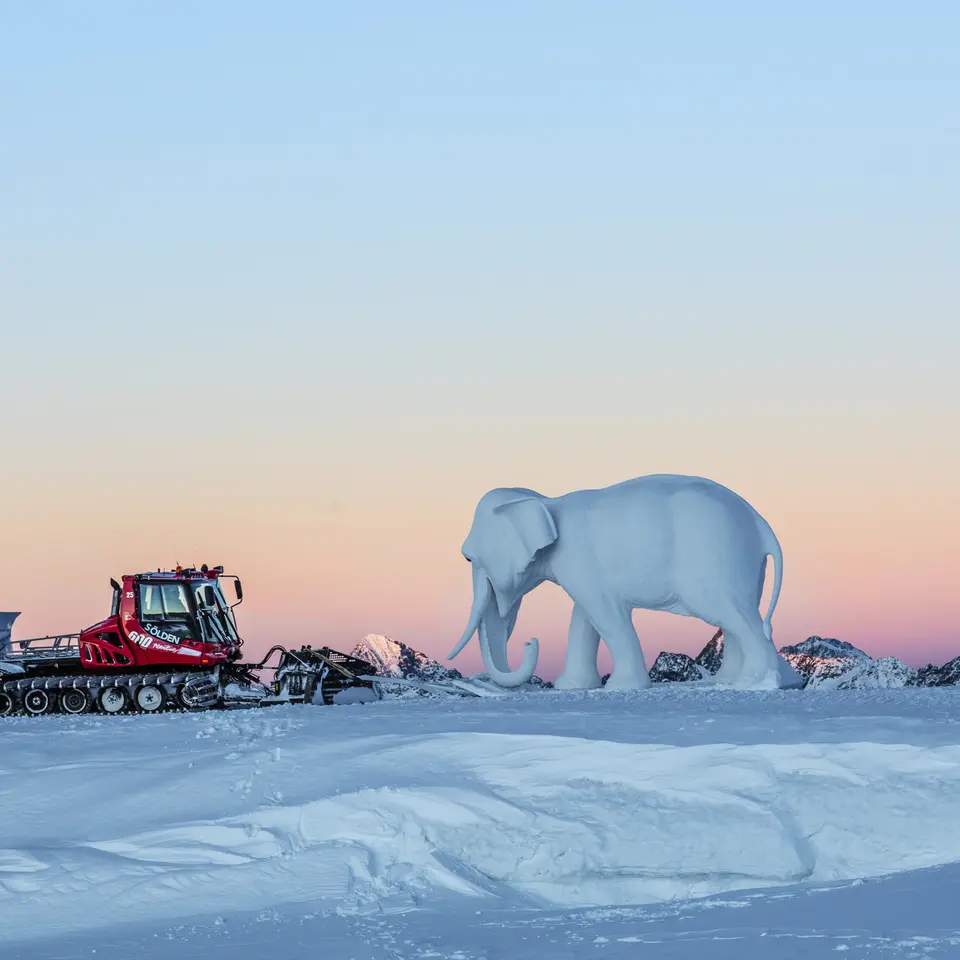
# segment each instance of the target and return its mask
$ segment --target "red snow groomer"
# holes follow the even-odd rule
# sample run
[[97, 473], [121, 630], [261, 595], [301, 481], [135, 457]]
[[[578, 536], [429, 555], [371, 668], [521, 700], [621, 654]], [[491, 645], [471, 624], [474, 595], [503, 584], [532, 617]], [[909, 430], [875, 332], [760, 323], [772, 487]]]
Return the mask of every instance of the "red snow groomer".
[[[42, 714], [57, 712], [79, 714], [95, 709], [111, 715], [125, 711], [151, 713], [170, 708], [193, 710], [216, 707], [259, 706], [278, 703], [376, 699], [379, 695], [370, 677], [376, 669], [365, 661], [324, 647], [287, 650], [277, 644], [258, 663], [241, 663], [241, 643], [233, 608], [243, 600], [240, 579], [223, 573], [223, 566], [197, 568], [183, 568], [124, 576], [121, 584], [112, 579], [113, 598], [110, 616], [77, 634], [57, 635], [0, 644], [0, 716], [17, 713]], [[223, 594], [221, 579], [235, 579], [236, 602], [230, 605]], [[262, 674], [272, 674], [272, 682], [264, 682]], [[275, 654], [279, 654], [275, 665], [269, 665]]]

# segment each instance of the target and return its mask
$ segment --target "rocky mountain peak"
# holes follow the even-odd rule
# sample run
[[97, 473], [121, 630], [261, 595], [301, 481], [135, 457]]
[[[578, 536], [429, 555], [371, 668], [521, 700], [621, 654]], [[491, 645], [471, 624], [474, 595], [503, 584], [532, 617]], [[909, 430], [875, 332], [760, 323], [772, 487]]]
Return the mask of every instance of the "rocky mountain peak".
[[786, 655], [800, 655], [824, 658], [841, 658], [867, 660], [871, 659], [868, 654], [848, 642], [830, 638], [824, 638], [814, 635], [797, 644], [784, 646], [780, 649], [780, 653]]
[[722, 662], [723, 644], [722, 630], [717, 630], [711, 639], [694, 659], [694, 663], [710, 674], [716, 674]]
[[368, 634], [350, 651], [351, 655], [365, 660], [375, 667], [378, 675], [428, 681], [442, 681], [452, 679], [462, 679], [462, 675], [457, 670], [445, 667], [432, 658], [403, 643], [382, 635]]

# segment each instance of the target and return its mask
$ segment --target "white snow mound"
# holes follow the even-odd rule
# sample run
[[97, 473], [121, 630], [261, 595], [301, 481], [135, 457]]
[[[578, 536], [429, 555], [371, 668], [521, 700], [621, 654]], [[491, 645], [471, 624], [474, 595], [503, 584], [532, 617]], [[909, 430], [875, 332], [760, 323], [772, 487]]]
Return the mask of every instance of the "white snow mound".
[[[565, 736], [457, 731], [327, 737], [319, 725], [312, 736], [290, 736], [298, 725], [258, 714], [252, 717], [166, 717], [87, 721], [101, 750], [75, 737], [71, 755], [59, 755], [56, 741], [45, 743], [30, 775], [11, 779], [0, 836], [0, 916], [22, 935], [74, 931], [115, 922], [114, 901], [122, 898], [124, 921], [180, 917], [220, 910], [254, 910], [302, 900], [346, 911], [412, 907], [443, 893], [537, 905], [577, 906], [640, 903], [796, 882], [864, 877], [960, 860], [960, 745], [928, 746], [868, 742], [664, 745]], [[343, 715], [364, 726], [375, 723], [380, 705], [305, 709], [321, 720]], [[59, 795], [43, 794], [56, 783]]]

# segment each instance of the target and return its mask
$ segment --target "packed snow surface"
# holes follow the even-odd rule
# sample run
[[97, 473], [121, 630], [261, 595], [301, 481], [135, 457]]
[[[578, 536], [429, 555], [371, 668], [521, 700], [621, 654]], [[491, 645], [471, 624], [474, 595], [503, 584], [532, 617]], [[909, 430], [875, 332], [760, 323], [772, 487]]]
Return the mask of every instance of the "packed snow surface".
[[[740, 693], [667, 684], [633, 693], [531, 691], [484, 699], [409, 699], [330, 707], [306, 706], [156, 716], [8, 718], [0, 721], [0, 957], [211, 957], [300, 957], [324, 943], [324, 957], [631, 956], [641, 942], [650, 956], [739, 956], [760, 936], [763, 956], [875, 955], [960, 956], [960, 919], [936, 904], [954, 902], [960, 881], [960, 692], [956, 688]], [[914, 913], [887, 908], [905, 901], [914, 901]]]

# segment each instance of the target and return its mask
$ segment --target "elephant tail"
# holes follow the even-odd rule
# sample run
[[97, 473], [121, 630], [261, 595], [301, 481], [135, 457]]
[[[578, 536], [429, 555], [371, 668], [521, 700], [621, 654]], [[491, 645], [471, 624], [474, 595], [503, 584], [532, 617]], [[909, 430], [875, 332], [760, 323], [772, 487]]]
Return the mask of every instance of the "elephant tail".
[[[768, 640], [772, 642], [772, 618], [781, 592], [783, 568], [783, 556], [781, 547], [777, 538], [770, 526], [764, 518], [757, 514], [761, 535], [764, 541], [763, 565], [765, 566], [767, 556], [773, 557], [774, 565], [774, 581], [770, 600], [767, 611], [763, 618], [763, 627], [764, 633]], [[762, 583], [763, 567], [761, 567], [761, 585]]]

